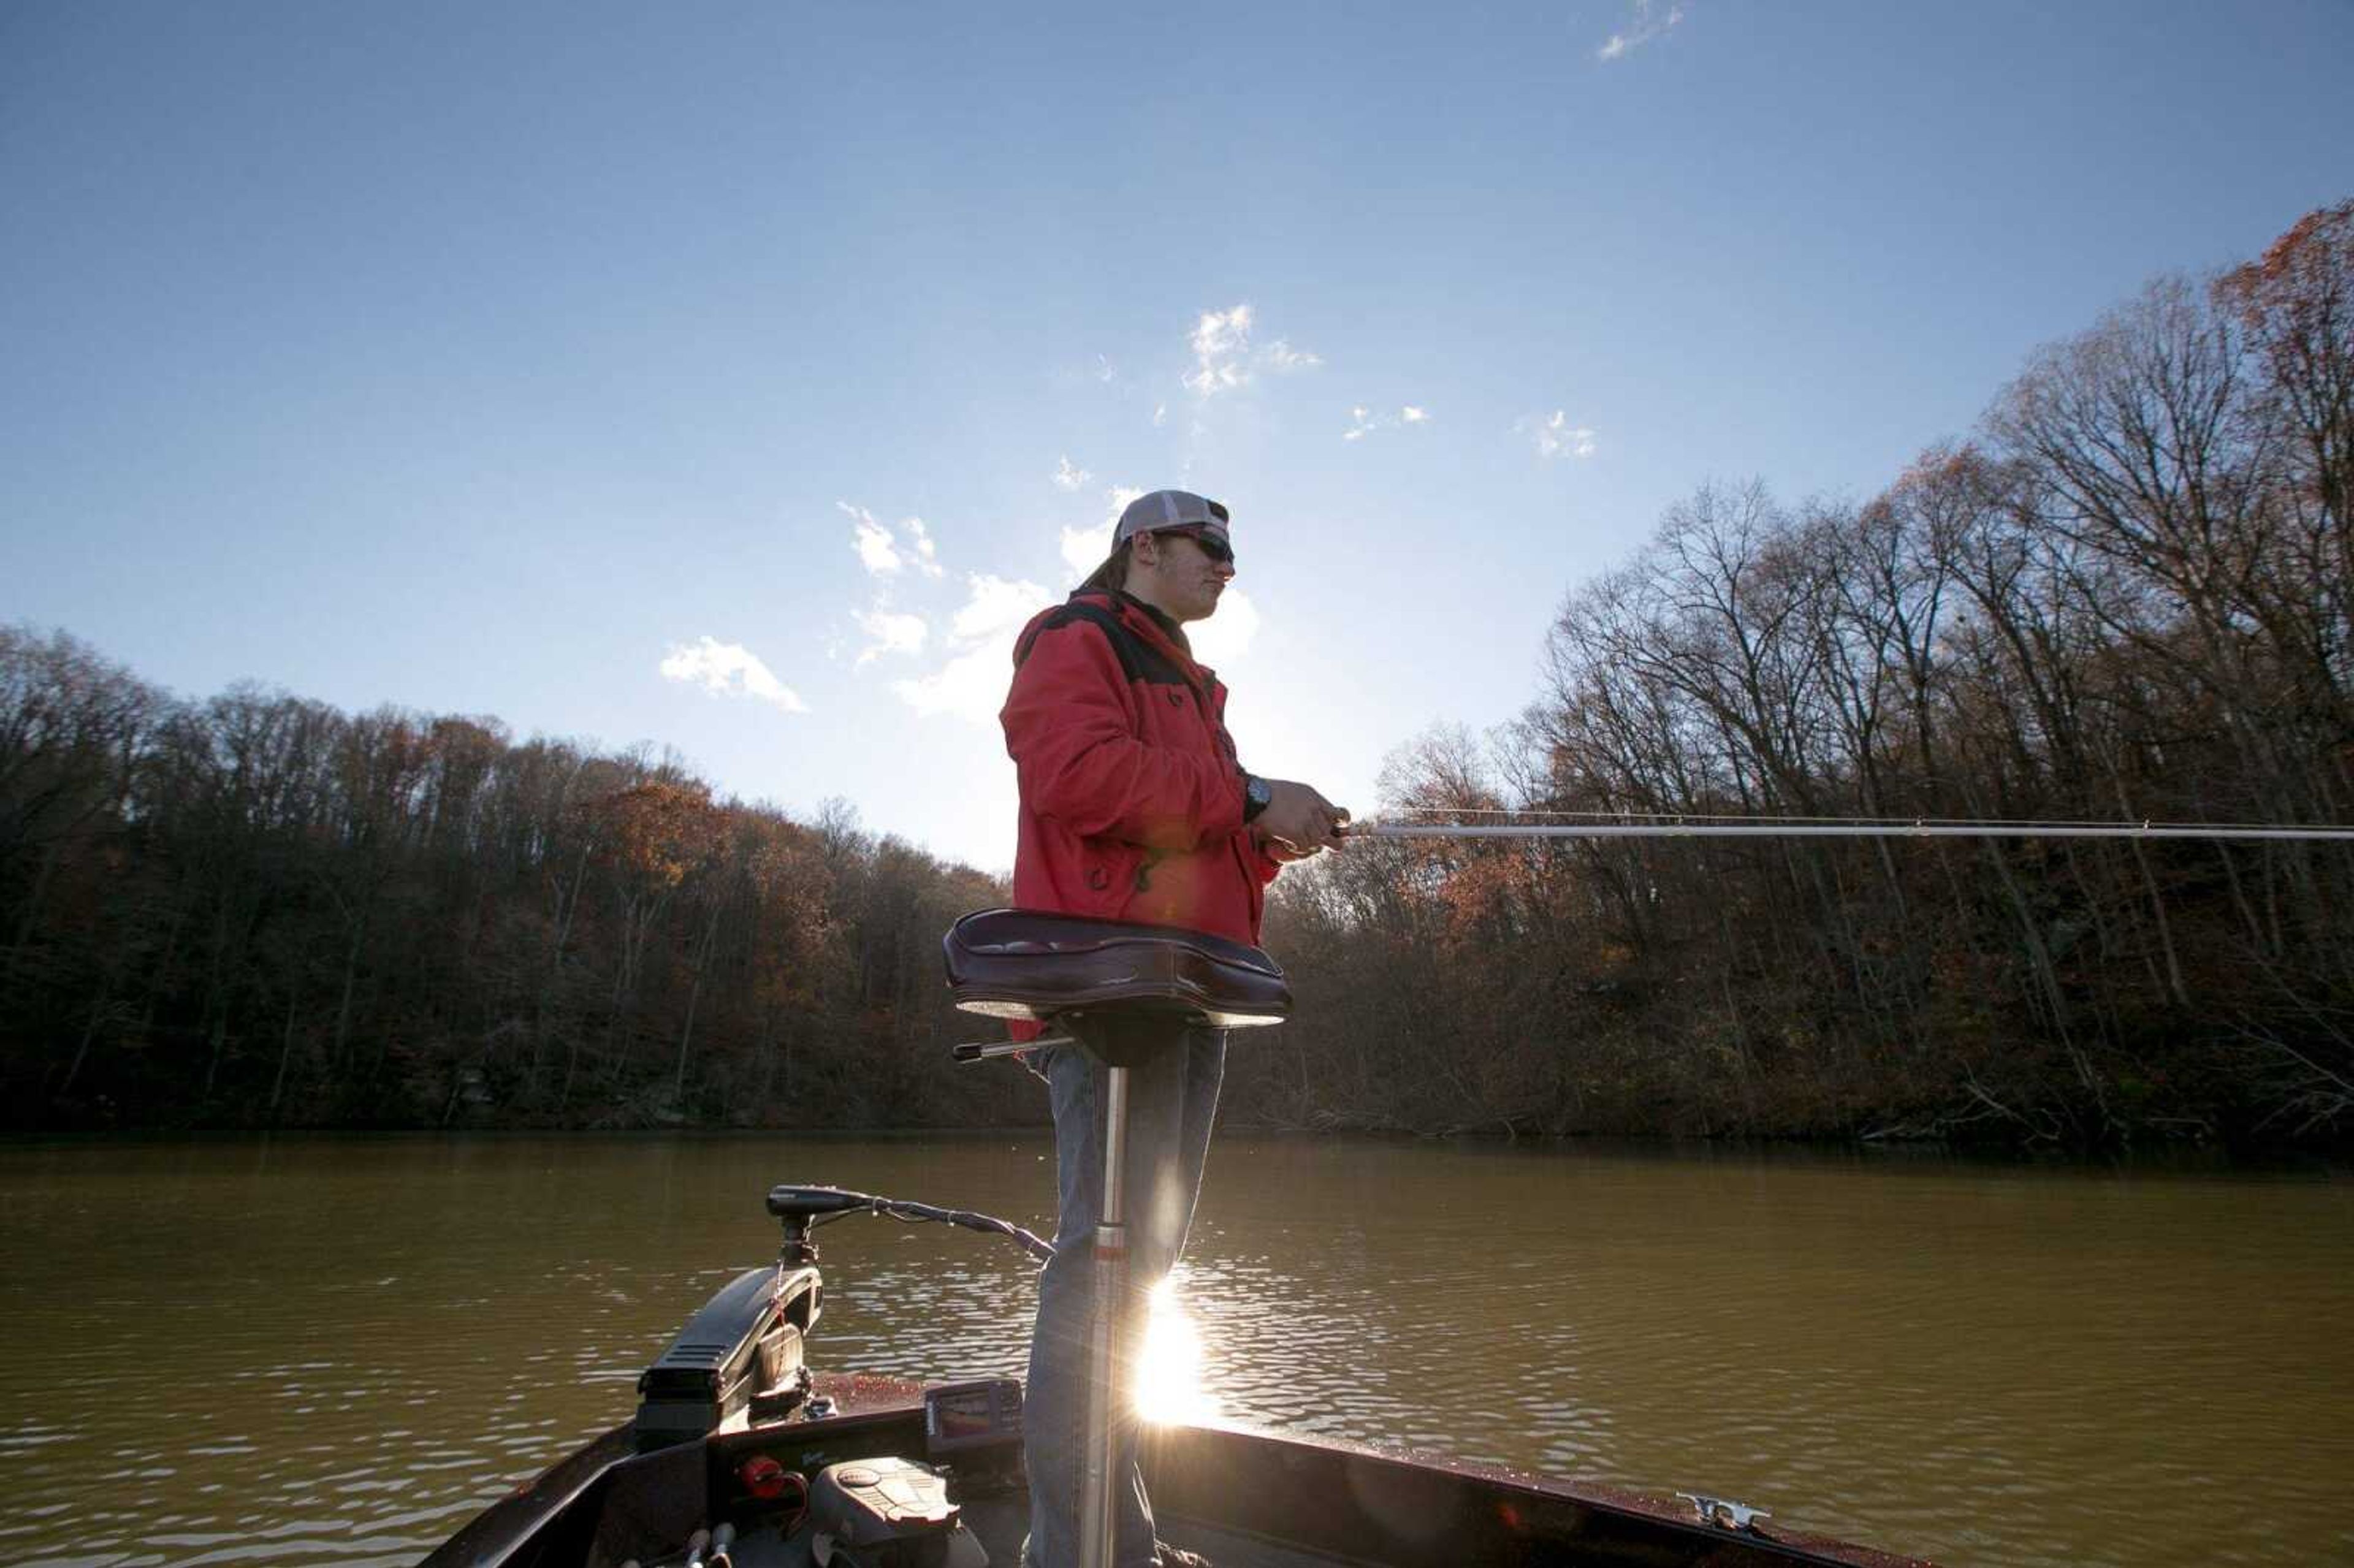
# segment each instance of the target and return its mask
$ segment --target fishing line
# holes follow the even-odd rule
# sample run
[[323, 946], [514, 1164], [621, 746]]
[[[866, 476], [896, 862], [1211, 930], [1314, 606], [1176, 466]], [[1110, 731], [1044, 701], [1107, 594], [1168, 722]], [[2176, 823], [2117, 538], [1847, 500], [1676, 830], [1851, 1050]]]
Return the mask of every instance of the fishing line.
[[1904, 821], [1821, 818], [1687, 818], [1631, 821], [1620, 814], [1467, 810], [1447, 814], [1473, 815], [1609, 817], [1605, 821], [1469, 824], [1380, 821], [1345, 825], [1342, 838], [1430, 839], [1831, 838], [2110, 839], [2354, 842], [2354, 827], [2143, 822]]

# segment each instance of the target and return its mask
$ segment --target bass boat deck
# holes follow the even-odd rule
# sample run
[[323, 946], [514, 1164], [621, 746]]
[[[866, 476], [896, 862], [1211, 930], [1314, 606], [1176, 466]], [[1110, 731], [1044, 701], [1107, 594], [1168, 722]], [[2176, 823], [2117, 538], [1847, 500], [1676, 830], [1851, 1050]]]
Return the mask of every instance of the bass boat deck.
[[[824, 1297], [810, 1227], [858, 1212], [942, 1220], [1045, 1245], [1002, 1220], [822, 1187], [779, 1186], [768, 1199], [787, 1231], [782, 1260], [743, 1275], [707, 1302], [641, 1379], [638, 1413], [485, 1511], [425, 1560], [425, 1568], [1005, 1568], [1018, 1563], [1028, 1520], [1018, 1382], [1002, 1378], [924, 1385], [896, 1379], [812, 1372], [803, 1356]], [[1604, 1564], [1632, 1568], [1753, 1568], [1790, 1563], [1896, 1568], [1921, 1561], [1787, 1531], [1738, 1504], [1702, 1496], [1664, 1499], [1439, 1457], [1218, 1422], [1145, 1427], [1140, 1457], [1162, 1539], [1228, 1568], [1288, 1568], [1306, 1564]]]

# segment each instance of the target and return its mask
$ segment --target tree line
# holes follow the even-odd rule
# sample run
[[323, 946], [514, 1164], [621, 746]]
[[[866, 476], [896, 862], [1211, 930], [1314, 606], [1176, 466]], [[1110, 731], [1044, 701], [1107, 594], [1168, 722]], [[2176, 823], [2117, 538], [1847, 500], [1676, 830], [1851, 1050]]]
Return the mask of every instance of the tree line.
[[717, 800], [674, 759], [511, 736], [496, 722], [385, 710], [361, 715], [249, 686], [192, 704], [144, 684], [68, 636], [0, 630], [0, 899], [8, 943], [0, 957], [0, 1080], [16, 1127], [887, 1124], [1027, 1119], [1033, 1111], [1004, 1075], [950, 1075], [938, 1045], [955, 1027], [940, 991], [938, 938], [955, 915], [1003, 900], [1002, 883], [860, 828], [839, 803], [803, 823], [769, 808]]
[[[972, 1032], [945, 1004], [937, 941], [955, 915], [1005, 899], [1002, 882], [863, 830], [840, 803], [806, 821], [714, 795], [676, 759], [513, 736], [495, 721], [382, 710], [360, 715], [255, 686], [189, 702], [150, 686], [67, 635], [0, 629], [0, 1084], [11, 1126], [940, 1126], [1038, 1121], [1044, 1103], [1017, 1071], [950, 1068], [943, 1045]], [[1571, 592], [1551, 629], [1538, 695], [1519, 721], [1484, 737], [1443, 728], [1397, 750], [1382, 782], [1394, 812], [2142, 821], [2345, 823], [2353, 797], [2354, 202], [2312, 214], [2249, 264], [2203, 280], [2168, 278], [2031, 362], [1967, 440], [1930, 449], [1870, 500], [1780, 503], [1759, 482], [1700, 487], [1627, 565]], [[1277, 883], [1267, 939], [1292, 973], [1300, 1014], [1231, 1060], [1228, 1122], [1315, 1129], [1820, 1135], [2102, 1146], [2162, 1138], [2330, 1139], [2354, 1111], [2354, 853], [2343, 846], [2115, 842], [1540, 841], [1364, 842]]]
[[[2354, 821], [2354, 694], [2349, 662], [2354, 572], [2354, 202], [2309, 215], [2253, 261], [2207, 280], [2161, 279], [2082, 334], [2041, 351], [1994, 401], [1973, 440], [1932, 448], [1869, 500], [1780, 503], [1759, 483], [1702, 486], [1628, 565], [1573, 591], [1549, 631], [1541, 696], [1499, 735], [1437, 731], [1395, 755], [1384, 793], [1395, 807], [1500, 812], [2335, 824]], [[1301, 1125], [1804, 1133], [2107, 1146], [2158, 1138], [2330, 1138], [2354, 1110], [2354, 847], [2296, 842], [1616, 840], [1369, 844], [1285, 887], [1280, 943], [1310, 1002], [1253, 1079], [1260, 1101]]]

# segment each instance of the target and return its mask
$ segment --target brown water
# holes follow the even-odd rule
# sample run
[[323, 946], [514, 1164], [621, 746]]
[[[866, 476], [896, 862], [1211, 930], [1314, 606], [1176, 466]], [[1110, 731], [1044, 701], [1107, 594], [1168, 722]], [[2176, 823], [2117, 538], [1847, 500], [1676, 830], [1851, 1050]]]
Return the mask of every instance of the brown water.
[[[1707, 1489], [1771, 1510], [1779, 1522], [1961, 1563], [2354, 1563], [2354, 1181], [1980, 1168], [1941, 1162], [1228, 1139], [1215, 1149], [1182, 1298], [1205, 1346], [1205, 1392], [1226, 1414], [1655, 1489]], [[0, 1149], [0, 1562], [28, 1564], [409, 1563], [514, 1482], [629, 1413], [634, 1374], [713, 1287], [774, 1253], [760, 1195], [776, 1180], [819, 1181], [981, 1208], [1047, 1229], [1053, 1186], [1044, 1141], [515, 1139], [245, 1141]], [[831, 1300], [817, 1337], [821, 1365], [931, 1375], [1019, 1370], [1032, 1296], [1027, 1263], [1011, 1245], [961, 1232], [856, 1219], [824, 1232]]]

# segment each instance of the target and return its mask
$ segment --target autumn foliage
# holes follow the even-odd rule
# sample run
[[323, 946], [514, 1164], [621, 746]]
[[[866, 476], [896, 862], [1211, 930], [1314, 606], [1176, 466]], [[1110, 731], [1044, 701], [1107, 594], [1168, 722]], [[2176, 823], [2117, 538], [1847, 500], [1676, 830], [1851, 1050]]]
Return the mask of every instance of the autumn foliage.
[[[1628, 566], [1571, 592], [1550, 632], [1543, 693], [1520, 723], [1487, 738], [1440, 730], [1398, 753], [1385, 792], [1394, 810], [2338, 824], [2354, 823], [2354, 203], [2306, 217], [2255, 262], [2207, 282], [2166, 278], [2079, 336], [2039, 352], [1968, 441], [1933, 448], [1868, 501], [1780, 503], [1759, 483], [1701, 487]], [[2342, 1137], [2354, 1118], [2354, 848], [2301, 843], [1771, 841], [1374, 843], [1282, 886], [1274, 937], [1310, 996], [1282, 1050], [1243, 1065], [1246, 1094], [1299, 1126], [1790, 1133], [2069, 1144]]]

